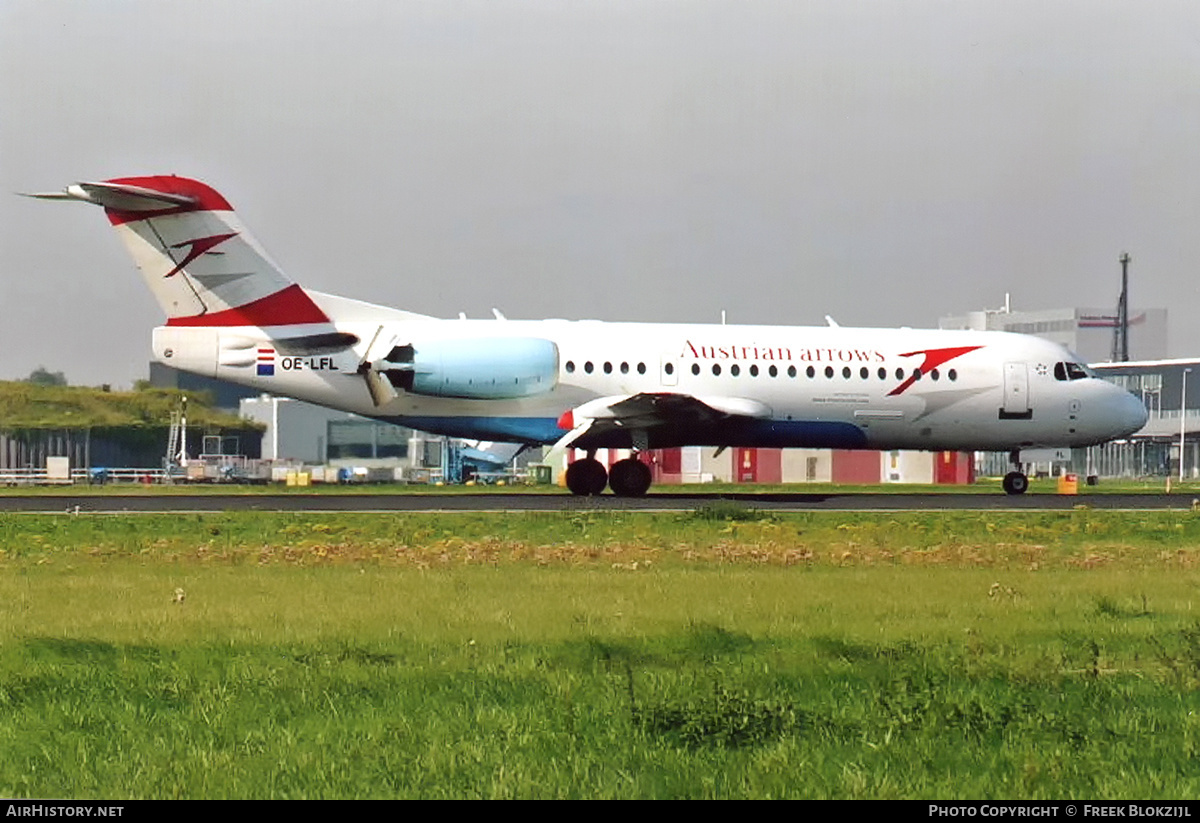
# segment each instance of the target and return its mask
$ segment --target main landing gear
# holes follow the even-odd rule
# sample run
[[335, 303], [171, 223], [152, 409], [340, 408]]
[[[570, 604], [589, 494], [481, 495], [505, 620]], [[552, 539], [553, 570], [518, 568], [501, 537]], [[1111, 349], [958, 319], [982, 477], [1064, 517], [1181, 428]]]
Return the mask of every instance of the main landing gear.
[[566, 472], [566, 485], [572, 494], [580, 496], [592, 496], [601, 494], [607, 484], [607, 473], [603, 465], [592, 457], [581, 460], [577, 460], [569, 465]]
[[1002, 482], [1002, 486], [1005, 492], [1010, 495], [1020, 495], [1027, 491], [1029, 483], [1028, 478], [1024, 473], [1020, 471], [1020, 456], [1018, 450], [1013, 450], [1010, 454], [1010, 461], [1015, 466], [1014, 470], [1005, 475]]
[[[650, 468], [635, 457], [622, 460], [612, 465], [611, 470], [607, 470], [591, 453], [587, 458], [575, 461], [566, 469], [566, 484], [571, 493], [578, 496], [593, 496], [602, 494], [606, 486], [610, 486], [615, 496], [623, 497], [643, 497], [650, 487], [652, 480]], [[1014, 450], [1009, 457], [1015, 468], [1003, 477], [1002, 486], [1007, 495], [1021, 495], [1027, 491], [1029, 484], [1028, 476], [1020, 471], [1019, 451]]]
[[629, 458], [616, 462], [608, 472], [602, 464], [590, 454], [586, 459], [576, 461], [568, 466], [566, 473], [566, 485], [573, 495], [592, 496], [601, 494], [607, 484], [615, 495], [623, 497], [639, 497], [645, 495], [651, 484], [652, 478], [650, 469], [647, 465], [636, 458]]

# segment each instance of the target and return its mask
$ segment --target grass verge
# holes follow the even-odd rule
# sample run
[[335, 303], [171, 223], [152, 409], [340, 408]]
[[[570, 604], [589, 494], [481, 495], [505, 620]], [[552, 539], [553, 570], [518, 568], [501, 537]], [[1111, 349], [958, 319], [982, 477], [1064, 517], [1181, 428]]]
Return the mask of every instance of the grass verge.
[[1200, 791], [1200, 617], [1197, 613], [1200, 518], [1188, 513], [769, 515], [724, 505], [687, 514], [361, 515], [8, 516], [0, 522], [0, 735], [0, 794], [22, 797], [686, 797], [1184, 798]]

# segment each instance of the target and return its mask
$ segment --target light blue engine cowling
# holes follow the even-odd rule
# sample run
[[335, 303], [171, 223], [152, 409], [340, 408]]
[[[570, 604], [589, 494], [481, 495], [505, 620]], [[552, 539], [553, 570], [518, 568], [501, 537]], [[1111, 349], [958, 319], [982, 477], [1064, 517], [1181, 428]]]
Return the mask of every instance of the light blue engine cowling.
[[500, 337], [439, 340], [414, 343], [412, 347], [412, 383], [408, 390], [417, 394], [446, 397], [495, 400], [520, 398], [546, 393], [555, 387], [558, 371], [558, 349], [552, 341], [540, 338]]

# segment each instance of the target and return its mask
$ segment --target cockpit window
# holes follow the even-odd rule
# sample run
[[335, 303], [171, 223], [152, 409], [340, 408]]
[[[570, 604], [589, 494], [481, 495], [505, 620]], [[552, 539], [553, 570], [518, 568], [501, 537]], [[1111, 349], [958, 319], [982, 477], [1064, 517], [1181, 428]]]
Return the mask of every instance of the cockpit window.
[[1054, 373], [1055, 379], [1062, 381], [1071, 381], [1088, 378], [1092, 375], [1082, 364], [1074, 362], [1057, 362], [1054, 367]]

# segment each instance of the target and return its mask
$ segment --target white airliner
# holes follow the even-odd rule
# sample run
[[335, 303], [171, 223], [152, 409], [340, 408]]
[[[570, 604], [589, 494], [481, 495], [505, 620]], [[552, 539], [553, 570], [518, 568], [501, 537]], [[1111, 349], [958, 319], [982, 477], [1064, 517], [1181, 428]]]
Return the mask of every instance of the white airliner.
[[[435, 433], [465, 438], [577, 449], [588, 454], [567, 468], [566, 484], [574, 494], [644, 495], [652, 473], [636, 454], [650, 449], [683, 446], [1010, 451], [1014, 467], [1003, 483], [1008, 494], [1025, 492], [1028, 478], [1019, 471], [1022, 448], [1086, 446], [1129, 435], [1145, 425], [1148, 412], [1134, 396], [1096, 377], [1066, 349], [1038, 338], [998, 332], [892, 329], [619, 323], [553, 320], [444, 320], [304, 289], [289, 280], [245, 229], [224, 197], [207, 185], [181, 176], [149, 176], [72, 185], [62, 192], [32, 195], [101, 205], [169, 319], [153, 332], [153, 353], [160, 362], [183, 370]], [[607, 470], [593, 455], [601, 448], [634, 450]]]

